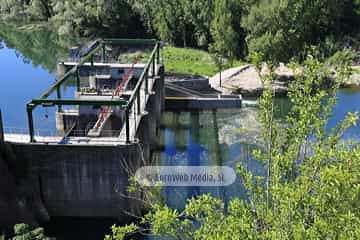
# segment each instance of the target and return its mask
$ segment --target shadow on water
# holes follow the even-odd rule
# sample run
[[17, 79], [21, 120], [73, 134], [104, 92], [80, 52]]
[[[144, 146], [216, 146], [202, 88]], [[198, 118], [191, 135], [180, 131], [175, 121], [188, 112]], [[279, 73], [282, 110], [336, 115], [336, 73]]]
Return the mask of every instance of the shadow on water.
[[116, 223], [120, 223], [116, 219], [104, 218], [81, 218], [60, 217], [56, 218], [52, 218], [50, 222], [41, 225], [46, 229], [46, 236], [52, 237], [56, 237], [57, 240], [82, 239], [96, 240], [103, 239], [106, 234], [108, 234], [111, 226]]

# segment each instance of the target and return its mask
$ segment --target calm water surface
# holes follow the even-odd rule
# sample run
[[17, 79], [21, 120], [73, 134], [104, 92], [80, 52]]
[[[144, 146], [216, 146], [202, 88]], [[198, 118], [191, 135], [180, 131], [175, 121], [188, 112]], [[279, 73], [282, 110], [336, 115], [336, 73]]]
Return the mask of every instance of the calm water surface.
[[[256, 108], [246, 107], [241, 109], [233, 109], [213, 111], [187, 112], [167, 112], [163, 115], [160, 133], [161, 139], [161, 144], [153, 154], [154, 164], [169, 165], [190, 165], [194, 166], [207, 165], [225, 165], [235, 168], [237, 162], [241, 161], [251, 170], [257, 174], [261, 174], [263, 170], [260, 164], [251, 158], [251, 150], [257, 146], [257, 134], [258, 124], [256, 120]], [[11, 43], [0, 40], [1, 44], [0, 53], [0, 107], [2, 111], [5, 128], [9, 130], [10, 128], [27, 129], [26, 104], [29, 100], [38, 96], [54, 83], [55, 76], [54, 71], [56, 66], [52, 64], [38, 64], [38, 58], [35, 65], [33, 59], [25, 56], [14, 47], [10, 48]], [[163, 195], [171, 207], [182, 209], [187, 198], [204, 193], [210, 193], [215, 196], [227, 200], [233, 197], [243, 197], [244, 193], [241, 187], [241, 182], [238, 178], [235, 183], [226, 187], [167, 187], [163, 189]], [[338, 94], [339, 100], [334, 109], [334, 114], [329, 123], [330, 127], [334, 127], [339, 120], [343, 119], [348, 111], [360, 111], [360, 91], [354, 90], [340, 90]], [[36, 126], [43, 129], [55, 129], [54, 108], [38, 108], [34, 114]], [[49, 226], [55, 236], [66, 236], [66, 220]], [[93, 235], [98, 237], [91, 238], [91, 234], [86, 234], [86, 239], [97, 239], [105, 233], [111, 223], [98, 221], [99, 231]], [[353, 138], [360, 142], [360, 125], [351, 129], [346, 134], [346, 138]], [[283, 112], [287, 112], [288, 104], [286, 100], [279, 100], [279, 106]], [[89, 229], [95, 229], [92, 223], [80, 221], [84, 226], [86, 233]], [[70, 86], [63, 89], [65, 97], [73, 95], [73, 90]]]

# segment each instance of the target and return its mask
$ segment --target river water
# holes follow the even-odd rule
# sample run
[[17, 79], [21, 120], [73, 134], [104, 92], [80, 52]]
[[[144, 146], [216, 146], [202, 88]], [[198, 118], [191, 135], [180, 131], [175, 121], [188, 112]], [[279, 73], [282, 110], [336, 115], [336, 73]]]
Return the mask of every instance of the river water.
[[[256, 147], [258, 124], [256, 120], [257, 109], [253, 107], [246, 107], [239, 109], [233, 109], [210, 111], [180, 112], [164, 112], [160, 132], [160, 145], [152, 154], [154, 164], [167, 165], [190, 165], [194, 166], [207, 165], [223, 165], [235, 168], [237, 162], [242, 161], [248, 168], [261, 175], [262, 169], [261, 164], [251, 159], [251, 150]], [[28, 39], [29, 43], [22, 42], [25, 46], [15, 42], [13, 38], [2, 35], [0, 30], [0, 106], [6, 131], [21, 131], [27, 128], [26, 103], [31, 99], [37, 97], [53, 83], [55, 78], [56, 61], [48, 59], [58, 58], [66, 53], [66, 50], [62, 49], [55, 44], [46, 44], [55, 49], [39, 52], [39, 46], [35, 44], [38, 39]], [[242, 197], [244, 194], [241, 187], [241, 182], [238, 178], [235, 183], [226, 187], [164, 187], [163, 196], [170, 206], [179, 209], [183, 208], [187, 198], [204, 193], [210, 193], [217, 197], [227, 200], [233, 197]], [[81, 236], [87, 239], [96, 239], [105, 234], [112, 222], [108, 220], [73, 220], [64, 219], [55, 221], [45, 226], [52, 235], [57, 236], [61, 239], [70, 239], [74, 235], [67, 231], [73, 232], [75, 225], [82, 226], [75, 228], [80, 232], [77, 237]], [[348, 111], [360, 111], [360, 90], [343, 89], [338, 92], [339, 100], [334, 109], [334, 113], [329, 123], [329, 127], [333, 127], [345, 116]], [[54, 130], [55, 126], [54, 109], [49, 108], [39, 108], [34, 114], [35, 123], [42, 128]], [[360, 126], [350, 128], [346, 134], [346, 138], [352, 138], [360, 142]], [[289, 107], [288, 100], [279, 98], [278, 105], [282, 113], [286, 113]], [[70, 96], [73, 92], [71, 88], [63, 89], [66, 95]]]

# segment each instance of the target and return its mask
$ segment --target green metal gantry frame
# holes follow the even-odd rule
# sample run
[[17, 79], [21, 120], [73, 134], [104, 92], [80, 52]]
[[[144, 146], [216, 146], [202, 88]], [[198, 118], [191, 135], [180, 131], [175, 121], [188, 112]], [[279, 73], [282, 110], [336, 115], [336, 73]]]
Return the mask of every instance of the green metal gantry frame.
[[[32, 99], [26, 106], [28, 118], [30, 141], [31, 143], [35, 142], [34, 132], [33, 111], [38, 105], [47, 106], [58, 106], [60, 111], [62, 105], [69, 105], [78, 106], [82, 105], [97, 106], [119, 106], [125, 108], [126, 118], [125, 120], [126, 124], [126, 139], [128, 143], [130, 141], [129, 124], [129, 111], [134, 103], [135, 99], [140, 100], [139, 95], [141, 86], [144, 81], [147, 87], [149, 69], [152, 67], [152, 73], [155, 74], [155, 64], [160, 62], [160, 52], [161, 44], [155, 39], [99, 39], [97, 40], [98, 45], [88, 53], [80, 59], [78, 63], [68, 71], [37, 99]], [[85, 63], [90, 61], [92, 67], [94, 65], [93, 57], [97, 52], [101, 51], [102, 56], [101, 58], [104, 63], [106, 60], [106, 53], [105, 46], [108, 45], [115, 45], [138, 46], [140, 45], [145, 46], [155, 46], [148, 62], [145, 67], [129, 100], [120, 99], [108, 100], [91, 100], [69, 99], [61, 99], [60, 86], [71, 76], [75, 74], [77, 85], [77, 90], [80, 91], [80, 85], [79, 68]], [[56, 89], [57, 95], [57, 99], [47, 99]]]

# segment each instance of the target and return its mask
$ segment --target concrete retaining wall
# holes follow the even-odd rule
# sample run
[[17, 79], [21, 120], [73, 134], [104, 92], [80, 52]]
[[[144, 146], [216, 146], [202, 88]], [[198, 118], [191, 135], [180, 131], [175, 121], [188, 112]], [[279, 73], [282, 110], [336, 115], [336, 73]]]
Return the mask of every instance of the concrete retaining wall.
[[38, 220], [48, 220], [48, 216], [46, 211], [40, 200], [37, 190], [36, 185], [29, 181], [26, 175], [26, 165], [16, 157], [12, 150], [12, 146], [9, 144], [0, 144], [0, 231], [4, 231], [11, 230], [14, 225], [21, 222], [36, 225]]
[[115, 147], [97, 146], [83, 146], [55, 145], [21, 144], [14, 144], [13, 147], [15, 155], [20, 157], [22, 162], [26, 167], [26, 176], [28, 181], [39, 186], [40, 199], [44, 204], [50, 216], [103, 217], [119, 217], [124, 215], [124, 210], [135, 213], [139, 213], [140, 206], [139, 202], [125, 197], [128, 195], [126, 191], [128, 184], [129, 173], [134, 172], [139, 166], [143, 165], [139, 146], [135, 144]]

